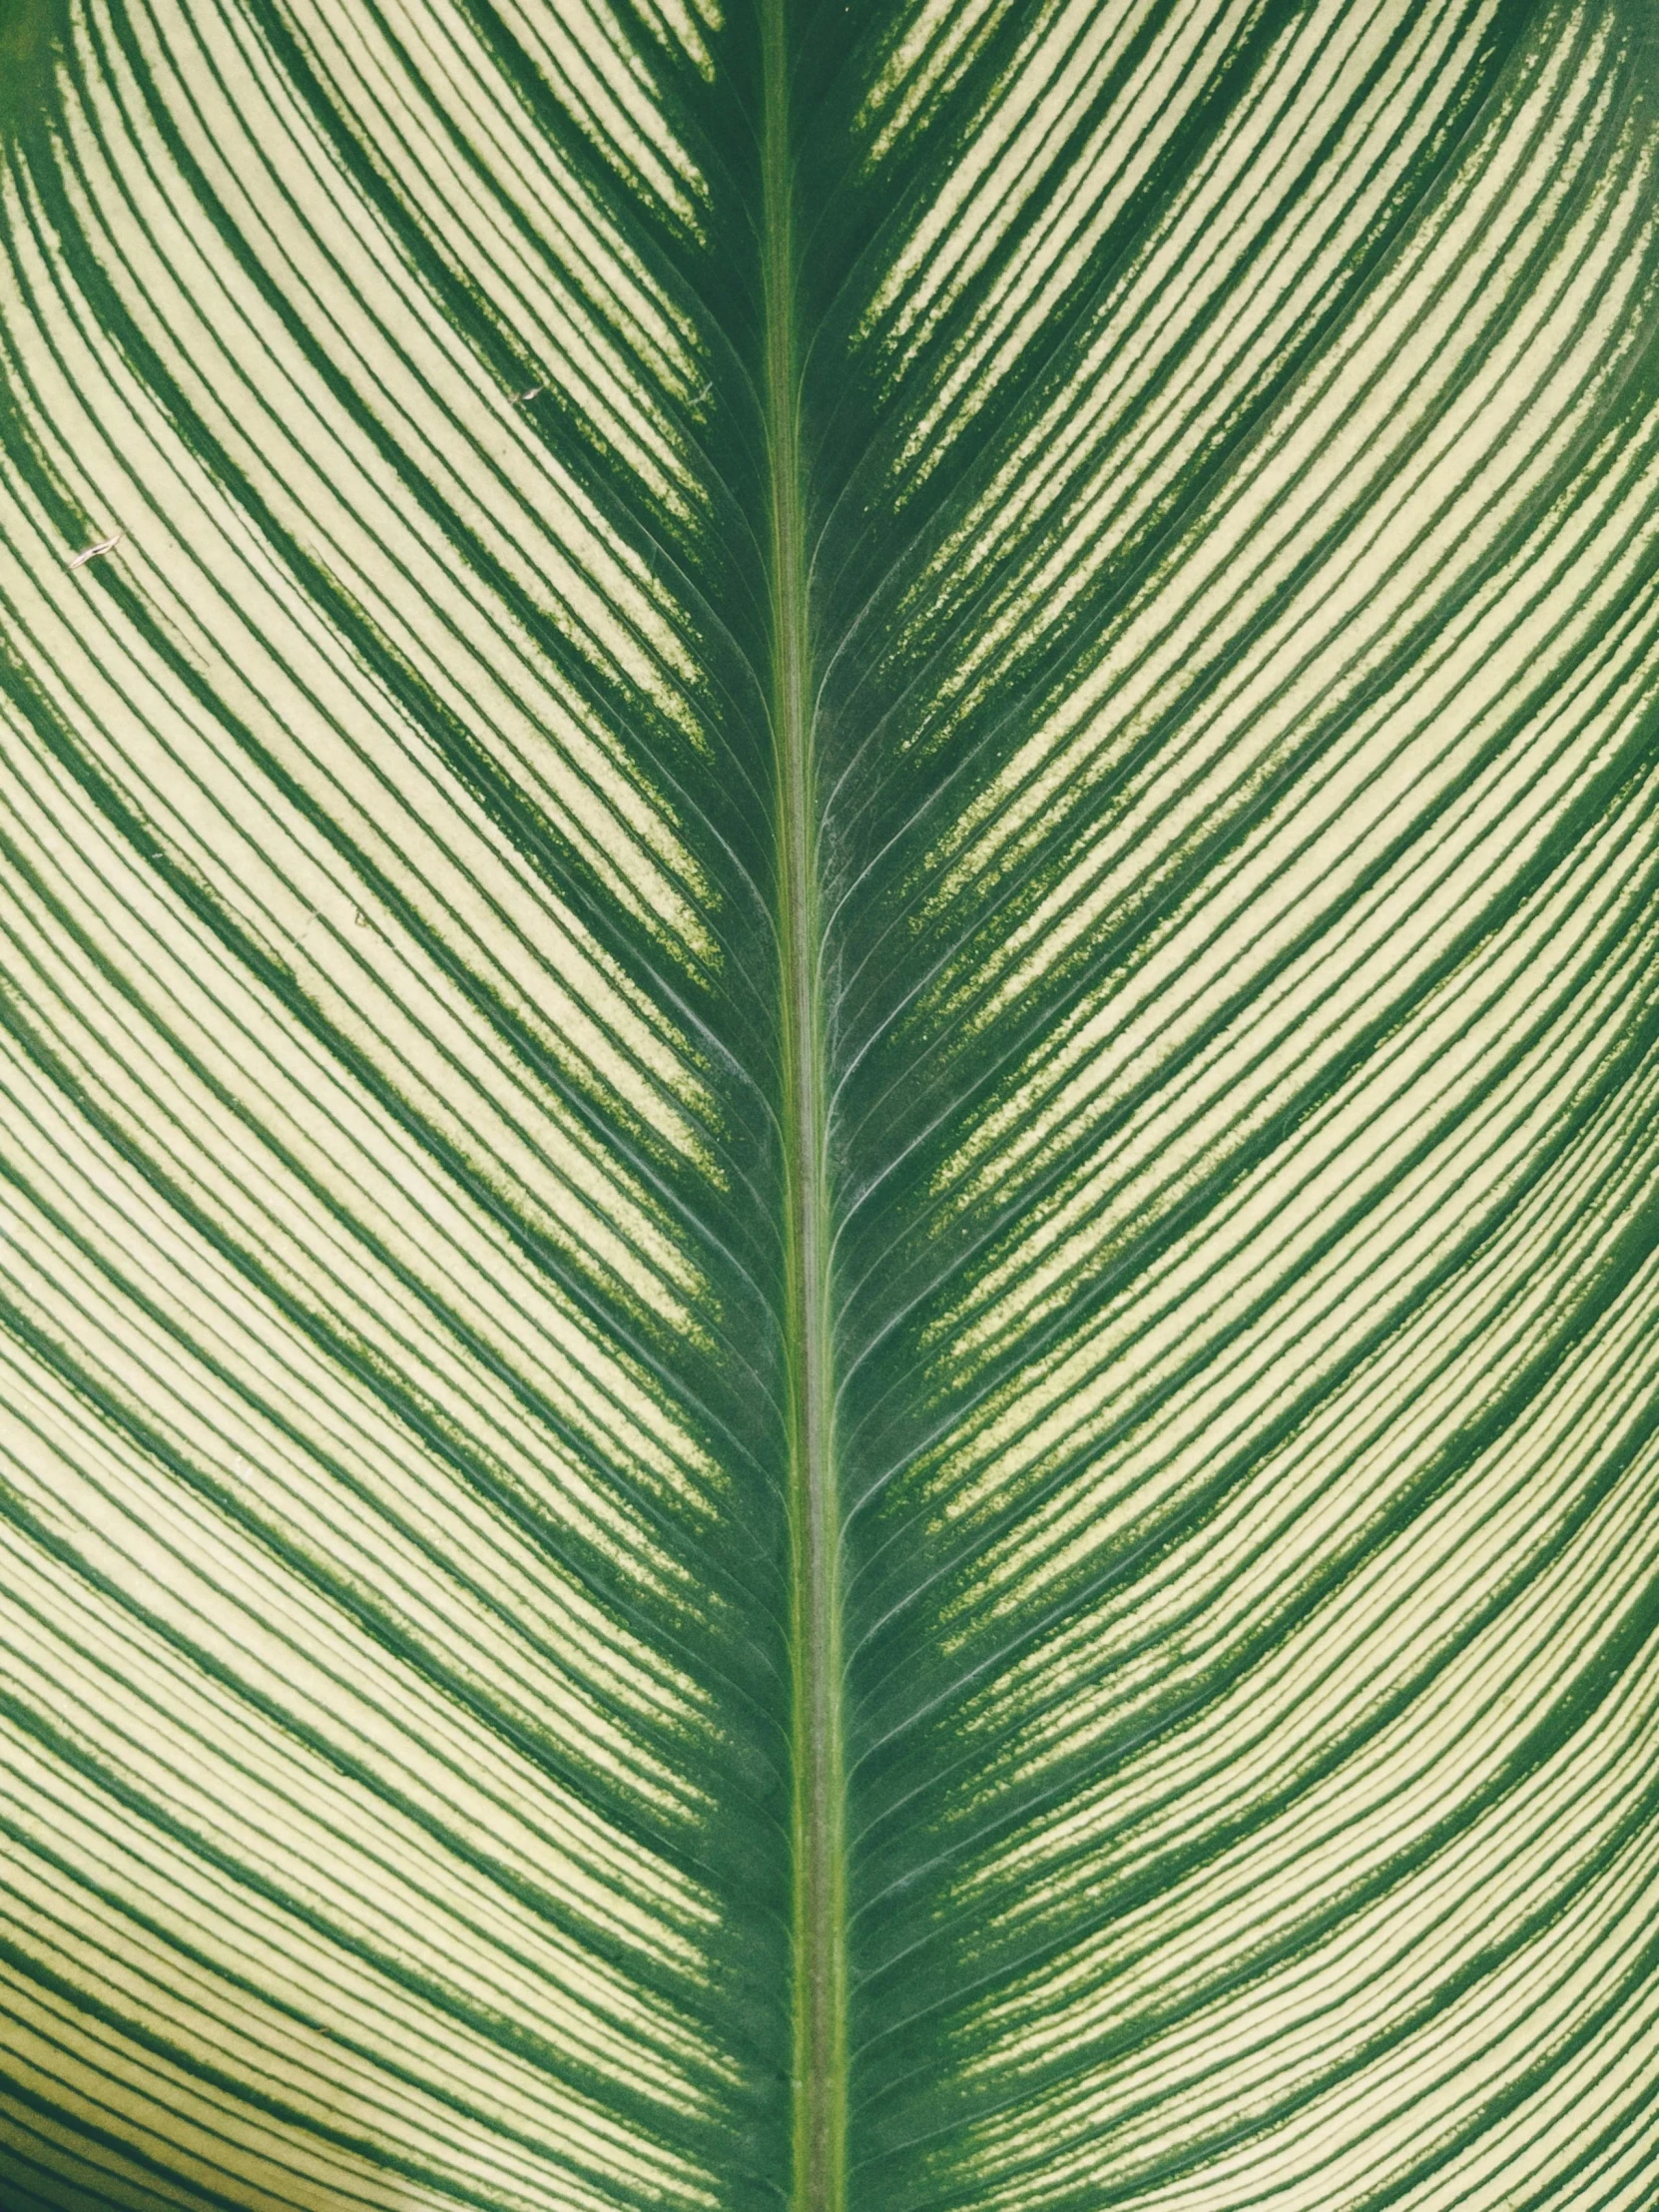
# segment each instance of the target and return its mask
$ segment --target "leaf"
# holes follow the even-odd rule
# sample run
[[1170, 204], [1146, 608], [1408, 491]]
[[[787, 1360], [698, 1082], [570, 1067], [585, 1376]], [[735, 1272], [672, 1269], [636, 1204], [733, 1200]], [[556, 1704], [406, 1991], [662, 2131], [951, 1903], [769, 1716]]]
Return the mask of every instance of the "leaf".
[[1654, 47], [1637, 0], [6, 0], [4, 368], [0, 1610], [0, 2195], [7, 2209], [792, 2207], [794, 2212], [1640, 2211], [1652, 2184], [1654, 2011], [1659, 625]]

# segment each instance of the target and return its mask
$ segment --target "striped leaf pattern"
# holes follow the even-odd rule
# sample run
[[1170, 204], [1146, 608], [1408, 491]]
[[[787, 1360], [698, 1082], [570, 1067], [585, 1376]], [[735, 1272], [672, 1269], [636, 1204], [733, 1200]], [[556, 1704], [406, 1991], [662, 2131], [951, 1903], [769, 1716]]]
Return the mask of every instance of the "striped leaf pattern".
[[1639, 0], [0, 0], [0, 2204], [6, 2212], [1639, 2212], [1653, 2201], [1659, 1944], [1659, 41]]

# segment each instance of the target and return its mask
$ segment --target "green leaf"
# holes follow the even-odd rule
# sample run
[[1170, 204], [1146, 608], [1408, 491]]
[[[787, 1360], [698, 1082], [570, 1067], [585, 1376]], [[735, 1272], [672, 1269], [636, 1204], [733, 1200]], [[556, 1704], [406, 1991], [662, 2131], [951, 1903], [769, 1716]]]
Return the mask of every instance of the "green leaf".
[[0, 2198], [6, 2212], [714, 2208], [721, 2212], [1643, 2212], [1655, 2148], [1659, 1525], [1659, 134], [1646, 0], [0, 0], [5, 268], [0, 327]]

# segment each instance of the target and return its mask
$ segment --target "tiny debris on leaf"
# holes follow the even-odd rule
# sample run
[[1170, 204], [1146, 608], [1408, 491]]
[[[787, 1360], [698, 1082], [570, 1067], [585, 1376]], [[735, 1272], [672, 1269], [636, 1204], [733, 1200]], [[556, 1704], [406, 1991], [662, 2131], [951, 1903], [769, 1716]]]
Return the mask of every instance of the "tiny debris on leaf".
[[67, 570], [73, 571], [110, 552], [122, 541], [122, 533], [117, 533], [92, 544], [74, 556], [66, 565]]
[[514, 395], [514, 404], [524, 404], [542, 394], [548, 388], [543, 384], [539, 384], [524, 391]]

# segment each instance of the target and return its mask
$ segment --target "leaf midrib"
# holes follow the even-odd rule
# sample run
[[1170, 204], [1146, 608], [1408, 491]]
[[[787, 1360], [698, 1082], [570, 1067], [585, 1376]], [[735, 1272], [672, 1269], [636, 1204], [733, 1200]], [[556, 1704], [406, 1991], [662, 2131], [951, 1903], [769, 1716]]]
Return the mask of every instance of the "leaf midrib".
[[821, 947], [822, 937], [803, 461], [799, 414], [796, 237], [785, 0], [764, 0], [761, 13], [764, 379], [770, 506], [772, 704], [776, 778], [787, 1312], [785, 1322], [789, 1392], [789, 1515], [792, 1562], [793, 2212], [843, 2212], [846, 2082], [841, 1638], [830, 1269], [830, 1231]]

